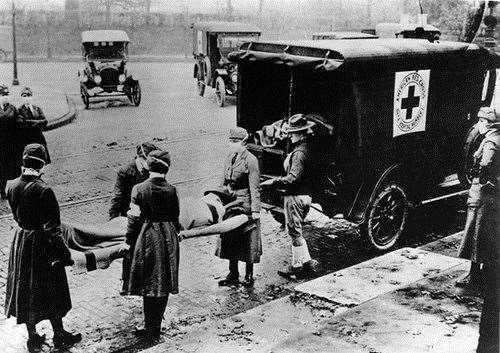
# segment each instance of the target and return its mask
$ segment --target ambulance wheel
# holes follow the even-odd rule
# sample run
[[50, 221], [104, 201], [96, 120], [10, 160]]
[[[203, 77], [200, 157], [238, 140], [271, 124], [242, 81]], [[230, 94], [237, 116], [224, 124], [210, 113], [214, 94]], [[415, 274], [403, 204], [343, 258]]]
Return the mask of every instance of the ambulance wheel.
[[133, 86], [131, 94], [131, 100], [135, 107], [139, 106], [141, 101], [142, 96], [141, 89], [139, 82], [138, 82]]
[[458, 173], [458, 177], [462, 187], [467, 189], [471, 186], [473, 175], [472, 175], [474, 164], [474, 153], [476, 152], [484, 138], [484, 136], [479, 133], [478, 129], [473, 125], [469, 130], [464, 144], [462, 162], [462, 166]]
[[197, 71], [196, 69], [197, 88], [199, 96], [203, 96], [205, 92], [206, 84], [204, 77], [203, 71], [199, 65]]
[[218, 76], [216, 80], [216, 85], [215, 90], [216, 100], [219, 107], [223, 107], [225, 105], [226, 95], [226, 86], [224, 81], [222, 77]]
[[380, 251], [384, 251], [393, 247], [401, 237], [405, 229], [408, 217], [408, 200], [405, 192], [399, 184], [392, 182], [381, 189], [376, 196], [368, 211], [368, 216], [363, 231], [370, 246]]

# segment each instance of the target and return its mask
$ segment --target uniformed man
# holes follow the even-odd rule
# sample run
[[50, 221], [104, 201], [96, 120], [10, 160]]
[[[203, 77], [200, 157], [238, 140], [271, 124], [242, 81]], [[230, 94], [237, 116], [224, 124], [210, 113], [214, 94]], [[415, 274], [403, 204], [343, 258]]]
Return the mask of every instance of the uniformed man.
[[311, 201], [312, 187], [315, 181], [312, 173], [313, 165], [309, 137], [312, 133], [312, 128], [315, 124], [307, 119], [307, 116], [303, 114], [296, 114], [289, 118], [288, 126], [285, 126], [283, 130], [287, 133], [290, 138], [293, 148], [286, 158], [284, 164], [286, 175], [281, 177], [270, 179], [262, 183], [261, 186], [266, 186], [280, 188], [285, 190], [284, 203], [284, 207], [286, 227], [288, 233], [292, 241], [292, 264], [288, 268], [278, 271], [278, 275], [288, 278], [294, 276], [298, 278], [310, 276], [316, 274], [318, 261], [311, 258], [307, 244], [302, 234], [302, 223], [310, 209]]

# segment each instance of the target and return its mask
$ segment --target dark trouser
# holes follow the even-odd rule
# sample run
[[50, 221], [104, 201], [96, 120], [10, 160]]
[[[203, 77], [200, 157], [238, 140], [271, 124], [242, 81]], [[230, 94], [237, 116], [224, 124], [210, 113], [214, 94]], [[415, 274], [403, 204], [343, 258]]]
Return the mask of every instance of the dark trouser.
[[483, 292], [484, 302], [482, 310], [477, 351], [477, 353], [499, 353], [499, 308], [498, 297], [500, 293], [498, 275], [497, 271], [499, 267], [491, 264], [485, 264], [483, 269], [485, 284]]
[[[236, 259], [230, 259], [229, 262], [229, 273], [228, 277], [234, 279], [238, 279], [239, 277], [238, 260]], [[249, 262], [246, 262], [245, 278], [246, 277], [248, 278], [253, 277], [253, 263]]]
[[130, 276], [131, 260], [132, 256], [128, 253], [123, 257], [122, 264], [122, 292], [127, 292], [128, 290], [129, 280]]
[[159, 332], [161, 328], [161, 324], [168, 300], [168, 296], [164, 297], [143, 297], [143, 308], [145, 320], [145, 326], [146, 330], [151, 331], [155, 331]]
[[0, 195], [3, 197], [7, 196], [6, 195], [6, 191], [7, 179], [5, 177], [1, 176], [0, 177]]

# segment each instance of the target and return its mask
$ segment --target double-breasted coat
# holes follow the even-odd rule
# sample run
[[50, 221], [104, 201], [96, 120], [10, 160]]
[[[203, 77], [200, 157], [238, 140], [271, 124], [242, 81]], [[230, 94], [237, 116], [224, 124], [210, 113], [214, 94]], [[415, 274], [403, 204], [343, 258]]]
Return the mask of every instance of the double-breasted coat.
[[47, 120], [41, 108], [34, 105], [29, 106], [23, 103], [18, 109], [18, 120], [20, 124], [20, 138], [24, 146], [33, 143], [37, 143], [42, 145], [45, 147], [47, 154], [47, 164], [50, 164], [50, 158], [45, 137], [42, 132], [47, 125]]
[[16, 231], [11, 246], [8, 269], [5, 306], [5, 313], [7, 317], [13, 316], [17, 318], [17, 324], [24, 323], [35, 324], [42, 320], [64, 317], [71, 308], [70, 295], [64, 266], [52, 266], [53, 262], [58, 261], [63, 264], [68, 264], [71, 259], [70, 252], [60, 234], [60, 216], [58, 203], [52, 189], [36, 176], [30, 176], [22, 175], [10, 184], [7, 191], [8, 200], [15, 220], [19, 227]]
[[178, 238], [179, 227], [179, 202], [176, 189], [163, 178], [154, 177], [134, 186], [132, 191], [131, 202], [133, 207], [128, 213], [129, 222], [126, 237], [126, 241], [131, 247], [132, 256], [130, 276], [127, 292], [128, 295], [137, 295], [149, 297], [166, 297], [170, 293], [178, 293], [179, 246]]
[[[261, 208], [260, 197], [260, 173], [257, 158], [246, 149], [239, 153], [232, 153], [227, 156], [224, 165], [224, 172], [222, 186], [237, 200], [241, 200], [242, 204], [235, 208], [226, 210], [225, 218], [238, 214], [246, 214], [250, 216], [254, 213], [260, 213]], [[253, 263], [258, 263], [262, 254], [262, 249], [260, 225], [260, 220], [255, 220], [230, 232], [220, 236], [217, 246], [216, 255], [225, 259], [235, 259], [246, 262]]]
[[4, 105], [0, 105], [0, 179], [4, 180], [4, 181], [17, 178], [20, 174], [20, 169], [22, 162], [22, 154], [24, 146], [20, 138], [18, 115], [17, 109], [11, 104], [8, 103]]
[[497, 129], [487, 133], [478, 150], [474, 155], [475, 161], [474, 169], [476, 174], [471, 185], [467, 202], [468, 209], [466, 222], [463, 239], [459, 249], [459, 257], [465, 258], [477, 263], [484, 263], [498, 260], [498, 247], [500, 228], [499, 212], [500, 194], [499, 190], [500, 166], [500, 133]]

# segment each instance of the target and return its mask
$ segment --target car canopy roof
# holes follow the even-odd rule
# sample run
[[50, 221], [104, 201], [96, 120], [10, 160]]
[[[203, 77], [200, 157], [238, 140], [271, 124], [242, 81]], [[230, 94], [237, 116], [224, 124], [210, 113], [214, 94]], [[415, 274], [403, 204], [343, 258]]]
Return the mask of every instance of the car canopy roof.
[[261, 30], [257, 27], [253, 25], [245, 23], [235, 22], [206, 21], [208, 22], [198, 22], [193, 24], [192, 26], [194, 29], [201, 30], [209, 32], [224, 33], [261, 33]]
[[91, 31], [84, 31], [81, 33], [82, 43], [97, 42], [129, 42], [129, 38], [126, 32], [119, 30], [93, 30]]
[[379, 37], [378, 36], [366, 33], [359, 32], [339, 31], [333, 31], [329, 32], [319, 32], [313, 33], [313, 37], [318, 36], [327, 36], [332, 38], [333, 39], [376, 39]]
[[301, 68], [317, 70], [332, 71], [338, 70], [355, 74], [370, 72], [391, 71], [399, 71], [419, 69], [437, 69], [466, 70], [472, 66], [488, 69], [500, 66], [499, 56], [473, 44], [443, 41], [431, 43], [427, 40], [411, 39], [361, 39], [357, 40], [315, 40], [264, 42], [250, 42], [243, 44], [239, 51], [234, 52], [229, 55], [230, 60], [240, 63], [251, 62], [264, 62]]

